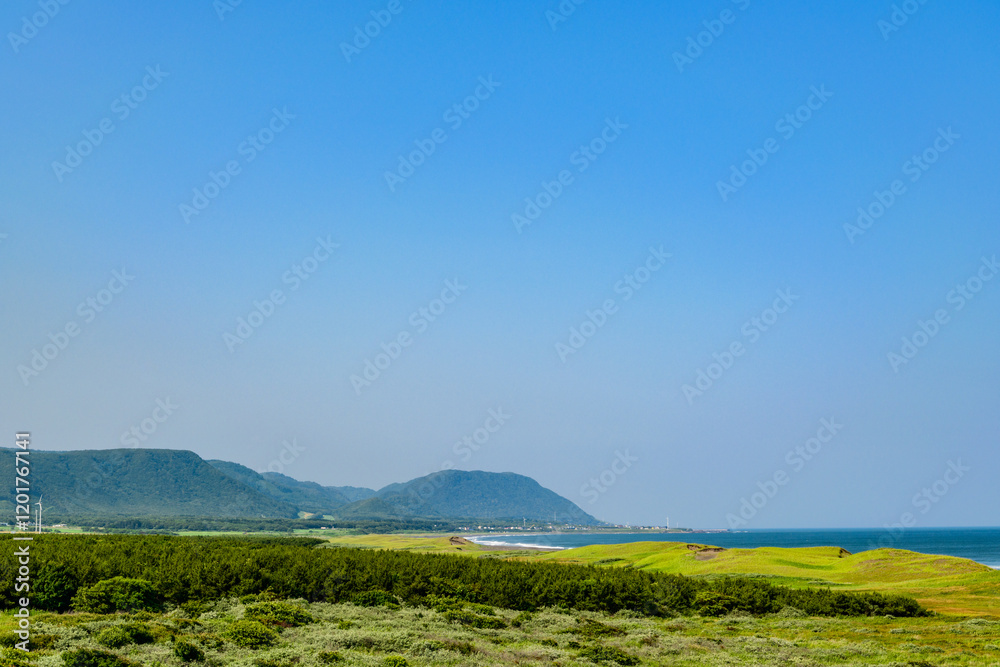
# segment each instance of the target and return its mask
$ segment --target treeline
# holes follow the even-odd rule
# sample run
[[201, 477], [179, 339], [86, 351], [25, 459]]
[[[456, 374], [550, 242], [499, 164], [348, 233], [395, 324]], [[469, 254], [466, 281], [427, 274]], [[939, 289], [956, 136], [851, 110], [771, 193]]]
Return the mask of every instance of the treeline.
[[[742, 576], [710, 580], [616, 568], [378, 550], [327, 548], [321, 540], [304, 538], [39, 535], [31, 544], [32, 592], [35, 608], [66, 610], [77, 600], [91, 595], [96, 584], [118, 577], [148, 582], [158, 604], [176, 605], [269, 592], [278, 598], [303, 598], [314, 601], [399, 604], [438, 604], [442, 598], [525, 611], [549, 606], [614, 613], [623, 609], [647, 615], [702, 613], [716, 616], [734, 611], [765, 615], [791, 606], [812, 615], [872, 615], [921, 616], [929, 613], [914, 600], [903, 596], [810, 589], [795, 590]], [[12, 543], [0, 553], [0, 607], [14, 607], [14, 581], [17, 570]]]
[[381, 534], [406, 530], [447, 531], [457, 530], [458, 526], [455, 522], [437, 519], [293, 519], [272, 518], [268, 519], [185, 517], [137, 517], [93, 516], [47, 516], [45, 521], [49, 524], [64, 523], [90, 530], [102, 530], [110, 532], [125, 532], [226, 531], [255, 532], [291, 532], [298, 529], [315, 529], [334, 526], [339, 529], [355, 531], [366, 534]]

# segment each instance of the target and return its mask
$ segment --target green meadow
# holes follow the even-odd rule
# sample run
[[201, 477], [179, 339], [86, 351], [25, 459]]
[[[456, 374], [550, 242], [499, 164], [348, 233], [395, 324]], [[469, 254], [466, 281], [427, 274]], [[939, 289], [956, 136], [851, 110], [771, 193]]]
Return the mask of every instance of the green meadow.
[[873, 591], [911, 595], [928, 608], [939, 613], [967, 616], [1000, 617], [1000, 572], [969, 560], [945, 556], [928, 555], [893, 549], [880, 549], [851, 555], [837, 547], [732, 549], [720, 550], [710, 546], [679, 543], [638, 542], [629, 544], [596, 546], [538, 555], [538, 558], [572, 563], [635, 568], [693, 576], [713, 576], [729, 574], [751, 574], [773, 578], [774, 583], [795, 587], [829, 587], [849, 591]]
[[515, 558], [612, 567], [625, 567], [690, 576], [754, 575], [769, 578], [773, 583], [794, 587], [826, 587], [849, 591], [873, 591], [910, 595], [931, 610], [944, 614], [1000, 618], [1000, 572], [969, 560], [945, 556], [928, 555], [896, 549], [883, 549], [850, 554], [838, 547], [726, 549], [700, 544], [677, 542], [637, 542], [614, 545], [598, 545], [567, 550], [546, 552], [522, 550], [496, 551], [462, 539], [436, 536], [366, 535], [331, 538], [332, 544], [358, 548], [398, 549], [432, 553], [448, 552], [467, 555], [502, 554]]

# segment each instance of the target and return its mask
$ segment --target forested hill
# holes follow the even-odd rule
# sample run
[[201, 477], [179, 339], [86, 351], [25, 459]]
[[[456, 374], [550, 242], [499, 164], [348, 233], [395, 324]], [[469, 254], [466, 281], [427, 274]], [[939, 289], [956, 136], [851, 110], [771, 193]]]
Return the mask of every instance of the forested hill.
[[[260, 473], [237, 463], [216, 460], [206, 461], [191, 451], [143, 449], [117, 449], [57, 452], [38, 450], [31, 451], [32, 504], [41, 496], [45, 514], [52, 517], [94, 516], [140, 518], [145, 517], [290, 518], [303, 514], [355, 520], [366, 520], [431, 518], [436, 519], [535, 521], [592, 525], [599, 522], [570, 501], [525, 476], [509, 473], [443, 471], [375, 491], [362, 487], [336, 487], [304, 482], [274, 472]], [[0, 448], [0, 474], [14, 479], [14, 450]], [[10, 497], [0, 500], [0, 508], [11, 518], [14, 508]]]
[[305, 512], [323, 514], [344, 506], [358, 500], [373, 496], [376, 492], [371, 489], [355, 487], [339, 487], [323, 486], [314, 482], [302, 482], [285, 475], [273, 472], [258, 473], [247, 467], [236, 463], [218, 460], [209, 460], [208, 463], [227, 475], [252, 487], [276, 499], [290, 504]]
[[387, 505], [406, 510], [418, 516], [437, 517], [476, 517], [490, 519], [514, 519], [521, 518], [531, 521], [550, 521], [563, 524], [595, 525], [599, 522], [572, 502], [539, 484], [532, 478], [512, 473], [494, 473], [479, 471], [444, 470], [401, 484], [390, 485], [380, 490], [376, 497]]
[[[44, 512], [56, 516], [76, 515], [139, 516], [282, 517], [297, 517], [297, 508], [226, 475], [190, 451], [145, 449], [113, 449], [58, 452], [35, 450], [30, 452], [31, 471], [30, 476], [32, 502], [42, 499]], [[0, 475], [9, 480], [14, 480], [14, 450], [0, 450]], [[14, 511], [9, 493], [0, 503], [6, 512]]]

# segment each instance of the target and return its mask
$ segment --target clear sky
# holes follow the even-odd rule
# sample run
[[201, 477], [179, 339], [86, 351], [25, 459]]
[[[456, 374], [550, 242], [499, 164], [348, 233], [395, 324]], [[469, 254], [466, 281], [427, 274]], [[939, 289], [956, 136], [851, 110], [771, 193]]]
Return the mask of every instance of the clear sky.
[[991, 264], [1000, 253], [999, 8], [994, 2], [881, 2], [565, 2], [439, 3], [401, 0], [352, 3], [183, 0], [156, 3], [13, 0], [0, 9], [1, 152], [0, 157], [0, 433], [30, 430], [37, 448], [173, 447], [326, 484], [378, 487], [448, 467], [525, 473], [606, 521], [705, 527], [877, 527], [910, 514], [916, 526], [999, 524], [1000, 278]]

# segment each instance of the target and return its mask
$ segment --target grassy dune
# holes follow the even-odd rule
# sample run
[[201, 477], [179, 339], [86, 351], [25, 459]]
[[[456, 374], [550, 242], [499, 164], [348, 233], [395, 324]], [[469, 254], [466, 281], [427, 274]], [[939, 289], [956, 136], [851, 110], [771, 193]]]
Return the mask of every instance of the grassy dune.
[[966, 559], [923, 554], [897, 549], [882, 549], [851, 554], [837, 547], [728, 549], [683, 542], [637, 542], [614, 545], [597, 545], [555, 552], [531, 552], [515, 548], [508, 551], [482, 547], [461, 538], [436, 535], [362, 535], [331, 538], [332, 544], [359, 548], [398, 549], [432, 553], [451, 553], [480, 556], [492, 551], [494, 555], [613, 567], [630, 567], [690, 576], [737, 574], [765, 576], [779, 584], [795, 587], [822, 586], [848, 591], [873, 591], [911, 595], [928, 608], [940, 613], [1000, 618], [1000, 572]]
[[463, 538], [438, 535], [375, 534], [377, 535], [360, 535], [334, 537], [329, 539], [332, 545], [345, 547], [404, 550], [432, 553], [446, 552], [463, 553], [481, 553], [485, 549]]
[[895, 549], [882, 549], [851, 554], [837, 547], [730, 549], [683, 543], [639, 542], [626, 544], [594, 546], [538, 555], [538, 558], [573, 563], [635, 568], [686, 575], [756, 574], [773, 578], [776, 583], [792, 586], [828, 586], [850, 591], [877, 591], [910, 595], [932, 610], [942, 613], [977, 616], [1000, 616], [1000, 572], [966, 559], [923, 554]]

